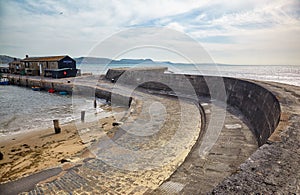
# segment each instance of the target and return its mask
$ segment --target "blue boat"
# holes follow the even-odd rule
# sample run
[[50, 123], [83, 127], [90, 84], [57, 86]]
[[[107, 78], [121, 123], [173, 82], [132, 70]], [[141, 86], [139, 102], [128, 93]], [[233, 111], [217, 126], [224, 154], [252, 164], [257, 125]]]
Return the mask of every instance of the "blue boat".
[[6, 78], [1, 78], [0, 81], [0, 85], [9, 85], [9, 80]]
[[34, 91], [40, 91], [41, 89], [41, 88], [37, 86], [33, 86], [32, 89]]
[[65, 95], [69, 94], [65, 91], [62, 91], [58, 93], [61, 95]]

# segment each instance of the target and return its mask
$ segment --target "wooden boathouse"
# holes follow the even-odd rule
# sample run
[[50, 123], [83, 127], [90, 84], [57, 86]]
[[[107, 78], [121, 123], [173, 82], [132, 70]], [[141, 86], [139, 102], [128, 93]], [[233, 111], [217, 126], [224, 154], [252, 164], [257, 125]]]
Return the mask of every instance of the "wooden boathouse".
[[25, 59], [19, 60], [15, 60], [10, 63], [9, 62], [9, 67], [10, 73], [15, 74], [27, 75], [34, 76], [42, 76], [56, 78], [75, 77], [77, 74], [78, 69], [76, 67], [76, 61], [67, 55], [57, 56], [34, 57], [29, 57], [27, 54]]

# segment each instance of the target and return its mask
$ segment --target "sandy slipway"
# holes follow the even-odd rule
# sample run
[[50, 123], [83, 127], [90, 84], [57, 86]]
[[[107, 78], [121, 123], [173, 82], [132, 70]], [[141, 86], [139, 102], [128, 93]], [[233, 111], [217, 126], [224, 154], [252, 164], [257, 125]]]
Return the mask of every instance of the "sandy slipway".
[[[93, 94], [101, 98], [110, 99], [115, 84], [110, 82], [110, 75], [122, 82], [116, 101], [125, 105], [131, 101], [127, 92], [137, 83], [143, 83], [130, 94], [134, 100], [129, 109], [128, 115], [123, 120], [120, 126], [114, 129], [112, 140], [123, 147], [112, 147], [108, 150], [104, 150], [104, 144], [110, 140], [99, 140], [95, 143], [94, 152], [102, 158], [88, 158], [76, 163], [71, 163], [56, 176], [43, 182], [37, 181], [29, 177], [25, 185], [35, 187], [30, 190], [22, 187], [22, 183], [17, 181], [0, 186], [1, 190], [9, 192], [8, 185], [18, 185], [18, 193], [29, 194], [69, 194], [82, 194], [86, 193], [95, 194], [203, 194], [210, 193], [217, 194], [268, 193], [300, 193], [300, 173], [298, 168], [300, 160], [299, 142], [300, 138], [300, 87], [268, 82], [248, 81], [231, 78], [208, 77], [157, 73], [153, 74], [149, 71], [131, 71], [121, 78], [122, 73], [119, 69], [110, 71], [106, 77], [96, 78], [97, 84]], [[95, 76], [72, 79], [43, 79], [43, 88], [53, 87], [59, 90], [72, 91], [84, 93], [84, 89], [95, 88]], [[204, 156], [200, 156], [199, 152], [210, 130], [221, 126], [222, 130], [213, 146]], [[41, 84], [39, 78], [11, 76], [10, 78], [15, 84], [31, 86]], [[214, 89], [206, 83], [216, 83], [221, 80], [226, 96], [224, 100], [217, 90], [214, 99], [211, 94]], [[129, 155], [121, 148], [126, 148], [130, 151], [141, 151], [145, 153], [141, 159]], [[194, 94], [189, 94], [186, 85], [187, 79], [193, 87]], [[175, 94], [170, 87], [165, 85], [172, 82], [177, 90]], [[216, 122], [214, 118], [222, 117], [224, 114], [224, 121]], [[151, 109], [156, 111], [158, 115], [148, 115]], [[122, 128], [126, 129], [130, 133], [123, 132]], [[152, 82], [146, 79], [152, 77]], [[151, 117], [151, 123], [146, 123]], [[29, 185], [28, 181], [33, 182]]]

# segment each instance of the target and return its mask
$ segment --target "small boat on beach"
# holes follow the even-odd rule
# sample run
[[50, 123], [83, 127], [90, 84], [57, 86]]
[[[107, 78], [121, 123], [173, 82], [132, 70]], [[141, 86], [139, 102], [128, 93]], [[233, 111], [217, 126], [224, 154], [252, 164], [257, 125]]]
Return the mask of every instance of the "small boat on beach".
[[51, 87], [48, 91], [48, 93], [55, 93], [55, 90], [52, 88]]
[[41, 89], [41, 88], [37, 86], [33, 86], [32, 89], [34, 91], [40, 91]]
[[62, 91], [58, 93], [61, 95], [65, 95], [69, 94], [65, 91]]
[[9, 85], [9, 80], [6, 78], [1, 78], [0, 81], [0, 85]]

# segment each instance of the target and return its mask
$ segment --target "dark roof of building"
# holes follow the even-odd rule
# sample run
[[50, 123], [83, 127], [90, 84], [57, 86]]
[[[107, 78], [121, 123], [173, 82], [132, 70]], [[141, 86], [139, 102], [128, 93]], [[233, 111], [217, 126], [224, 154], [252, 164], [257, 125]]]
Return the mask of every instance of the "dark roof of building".
[[62, 59], [68, 55], [63, 55], [65, 56], [53, 56], [37, 57], [28, 57], [23, 59], [22, 61], [58, 61]]

